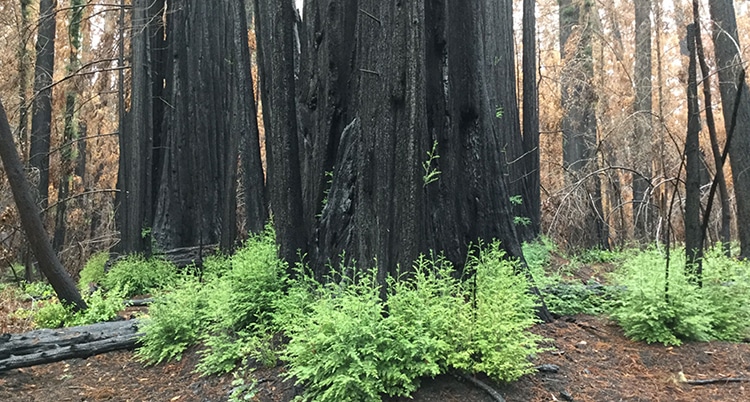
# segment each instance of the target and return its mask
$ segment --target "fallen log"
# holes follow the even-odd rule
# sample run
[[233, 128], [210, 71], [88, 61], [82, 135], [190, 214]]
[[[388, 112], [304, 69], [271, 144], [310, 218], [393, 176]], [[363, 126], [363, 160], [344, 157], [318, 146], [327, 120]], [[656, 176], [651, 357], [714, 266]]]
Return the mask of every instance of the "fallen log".
[[72, 358], [84, 358], [99, 354], [117, 350], [130, 349], [134, 348], [137, 340], [142, 334], [138, 332], [138, 320], [99, 323], [91, 325], [58, 329], [45, 329], [32, 331], [22, 334], [3, 334], [0, 338], [0, 372], [7, 370], [55, 362]]

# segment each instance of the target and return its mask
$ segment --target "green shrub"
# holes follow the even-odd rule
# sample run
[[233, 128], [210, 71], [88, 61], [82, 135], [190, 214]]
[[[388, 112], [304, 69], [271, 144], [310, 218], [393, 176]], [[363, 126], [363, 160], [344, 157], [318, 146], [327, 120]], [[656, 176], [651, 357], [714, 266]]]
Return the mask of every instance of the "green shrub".
[[471, 326], [461, 331], [471, 336], [463, 349], [461, 344], [453, 345], [458, 354], [450, 363], [454, 367], [476, 373], [482, 372], [498, 381], [513, 381], [525, 374], [533, 372], [533, 367], [528, 358], [540, 351], [537, 345], [542, 338], [527, 331], [537, 322], [536, 311], [536, 300], [529, 292], [529, 285], [524, 276], [516, 274], [516, 264], [508, 258], [498, 242], [494, 242], [474, 255], [468, 262], [468, 268], [476, 273], [476, 280], [466, 282], [476, 284], [472, 292], [476, 295], [473, 321], [469, 320]]
[[69, 307], [62, 305], [56, 297], [43, 301], [38, 309], [31, 308], [30, 314], [36, 326], [40, 328], [55, 328], [86, 325], [113, 320], [124, 307], [124, 297], [125, 291], [118, 289], [108, 292], [100, 290], [93, 293], [94, 294], [83, 296], [88, 306], [87, 310], [75, 312]]
[[268, 230], [262, 234], [252, 237], [246, 243], [235, 255], [225, 261], [226, 268], [213, 267], [214, 271], [224, 271], [223, 275], [219, 276], [209, 284], [211, 295], [208, 299], [207, 318], [208, 326], [202, 340], [207, 349], [201, 351], [202, 358], [197, 370], [203, 373], [210, 374], [231, 371], [241, 359], [248, 356], [268, 364], [276, 363], [274, 355], [269, 349], [272, 315], [276, 301], [282, 298], [284, 285], [287, 278], [287, 264], [278, 258], [273, 232]]
[[178, 276], [175, 266], [166, 260], [158, 258], [145, 259], [141, 256], [137, 255], [131, 255], [117, 262], [112, 268], [104, 277], [100, 283], [107, 289], [113, 289], [117, 288], [128, 289], [128, 296], [147, 294], [157, 290], [172, 286], [176, 283]]
[[453, 266], [442, 258], [420, 259], [415, 263], [413, 274], [388, 283], [388, 302], [383, 302], [372, 275], [344, 276], [340, 284], [316, 285], [308, 278], [295, 281], [281, 308], [277, 309], [277, 322], [290, 340], [281, 358], [289, 363], [289, 376], [306, 385], [305, 398], [318, 401], [380, 401], [380, 395], [407, 396], [417, 389], [420, 377], [437, 375], [451, 369], [486, 373], [497, 381], [511, 381], [534, 370], [528, 358], [539, 351], [536, 343], [541, 339], [526, 330], [536, 322], [534, 300], [528, 293], [528, 284], [525, 279], [514, 274], [515, 263], [507, 260], [496, 242], [470, 260], [466, 272], [476, 272], [476, 276], [464, 282], [452, 278]]
[[669, 345], [678, 345], [685, 340], [705, 341], [713, 339], [740, 340], [747, 335], [750, 297], [747, 274], [747, 265], [733, 261], [715, 252], [708, 253], [704, 265], [704, 286], [700, 287], [689, 281], [684, 271], [685, 261], [684, 250], [679, 249], [673, 250], [669, 273], [669, 291], [665, 293], [666, 277], [664, 256], [658, 250], [650, 249], [628, 258], [615, 276], [616, 281], [626, 289], [621, 298], [613, 304], [611, 315], [623, 328], [627, 336], [635, 340], [642, 340], [650, 343], [657, 342]]
[[30, 310], [30, 313], [36, 327], [39, 328], [60, 328], [66, 326], [66, 323], [72, 321], [73, 313], [55, 298], [44, 301], [40, 304], [39, 308]]
[[79, 289], [82, 293], [87, 293], [89, 290], [89, 285], [93, 283], [96, 284], [100, 284], [105, 276], [105, 272], [104, 271], [106, 263], [109, 258], [109, 253], [106, 251], [102, 251], [91, 256], [80, 273], [80, 277], [78, 285]]
[[51, 297], [55, 296], [55, 292], [51, 285], [47, 282], [37, 281], [39, 282], [25, 283], [23, 286], [23, 292], [28, 295], [32, 299], [38, 300], [51, 298]]
[[185, 278], [167, 292], [155, 298], [154, 302], [149, 306], [149, 315], [142, 320], [141, 330], [145, 335], [139, 339], [140, 346], [135, 354], [140, 360], [149, 364], [154, 364], [173, 359], [179, 360], [186, 349], [197, 343], [206, 326], [206, 315], [207, 299], [211, 294], [203, 290], [203, 284], [196, 279]]

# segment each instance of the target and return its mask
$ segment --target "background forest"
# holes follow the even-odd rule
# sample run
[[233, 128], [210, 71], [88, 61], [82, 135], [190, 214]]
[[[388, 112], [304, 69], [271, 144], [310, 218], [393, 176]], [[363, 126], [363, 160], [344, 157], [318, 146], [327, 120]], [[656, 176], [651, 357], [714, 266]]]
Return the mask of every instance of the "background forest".
[[[536, 6], [539, 124], [539, 150], [541, 219], [518, 207], [515, 220], [519, 227], [532, 226], [532, 232], [547, 235], [565, 247], [616, 247], [667, 239], [666, 221], [671, 225], [670, 237], [684, 242], [685, 180], [684, 158], [687, 121], [688, 50], [685, 26], [693, 20], [690, 2], [635, 2], [647, 10], [638, 14], [633, 4], [602, 1], [584, 4], [541, 1]], [[128, 3], [59, 1], [54, 9], [54, 24], [38, 9], [51, 7], [51, 1], [1, 1], [3, 49], [0, 89], [19, 149], [29, 167], [29, 177], [37, 187], [46, 225], [66, 268], [73, 273], [95, 252], [116, 246], [121, 236], [115, 217], [119, 152], [120, 105], [127, 109], [131, 99], [131, 60], [132, 10]], [[714, 173], [714, 150], [723, 148], [726, 131], [712, 37], [713, 28], [707, 3], [703, 3], [701, 23], [718, 144], [712, 146], [705, 123], [700, 131], [701, 191], [704, 202]], [[31, 264], [8, 184], [2, 185], [2, 257], [6, 264]], [[727, 182], [728, 226], [721, 207], [714, 207], [708, 230], [709, 241], [717, 241], [728, 232], [737, 239], [736, 191], [728, 162], [723, 172]], [[586, 166], [579, 168], [564, 159], [565, 124], [581, 125], [579, 113], [589, 113], [585, 149], [575, 150]], [[514, 2], [514, 57], [518, 81], [516, 98], [522, 114], [523, 85], [522, 2]], [[736, 5], [740, 56], [746, 55], [748, 6], [742, 2]], [[49, 136], [49, 158], [30, 158], [34, 143], [32, 132]], [[257, 84], [256, 41], [252, 28], [247, 32]], [[50, 95], [49, 133], [44, 124], [43, 102], [38, 100]], [[497, 105], [497, 115], [513, 118], [510, 109]], [[261, 107], [259, 109], [260, 144], [265, 143]], [[245, 219], [239, 218], [238, 233], [247, 233]], [[701, 111], [707, 106], [704, 92], [698, 94]], [[45, 46], [45, 31], [52, 27], [54, 36]], [[585, 46], [583, 55], [576, 48], [561, 56], [566, 47]], [[239, 216], [246, 214], [240, 194]], [[599, 221], [597, 231], [584, 225]], [[42, 66], [40, 57], [54, 57]], [[31, 117], [42, 119], [36, 129]], [[262, 103], [256, 87], [256, 101]]]
[[381, 396], [410, 396], [424, 378], [459, 371], [505, 383], [539, 370], [529, 358], [549, 351], [533, 325], [576, 313], [607, 314], [630, 339], [674, 345], [696, 340], [747, 341], [750, 289], [744, 259], [750, 249], [750, 100], [744, 75], [750, 17], [747, 4], [723, 0], [666, 2], [659, 0], [571, 0], [299, 1], [199, 0], [0, 0], [0, 98], [8, 117], [0, 116], [0, 150], [5, 172], [0, 178], [0, 258], [4, 280], [31, 283], [46, 276], [63, 305], [47, 294], [41, 308], [9, 312], [8, 321], [32, 318], [37, 326], [71, 326], [110, 319], [135, 297], [149, 296], [137, 356], [149, 364], [180, 358], [191, 346], [200, 345], [199, 373], [237, 373], [239, 393], [251, 398], [244, 365], [286, 366], [311, 400], [380, 400]]

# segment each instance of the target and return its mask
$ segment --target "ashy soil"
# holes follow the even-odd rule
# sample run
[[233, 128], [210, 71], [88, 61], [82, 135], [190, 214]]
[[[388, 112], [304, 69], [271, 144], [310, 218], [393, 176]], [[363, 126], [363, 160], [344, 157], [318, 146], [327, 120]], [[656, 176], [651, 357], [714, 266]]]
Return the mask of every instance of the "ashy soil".
[[[526, 376], [512, 384], [494, 384], [485, 378], [480, 379], [490, 384], [509, 402], [524, 401], [750, 401], [750, 382], [722, 382], [705, 385], [688, 385], [680, 381], [681, 375], [688, 380], [734, 378], [750, 380], [750, 345], [719, 342], [691, 343], [676, 347], [638, 343], [626, 339], [619, 328], [607, 319], [588, 316], [577, 316], [535, 326], [534, 331], [550, 339], [547, 345], [551, 349], [535, 358], [534, 364], [557, 365], [558, 372], [541, 372]], [[199, 355], [190, 350], [181, 361], [145, 367], [135, 359], [132, 352], [114, 352], [85, 359], [77, 359], [0, 373], [0, 401], [17, 402], [83, 401], [151, 401], [212, 402], [227, 401], [233, 388], [231, 376], [201, 377], [193, 372]], [[423, 380], [422, 388], [414, 395], [413, 401], [479, 402], [494, 401], [486, 393], [469, 382], [450, 375]], [[258, 392], [253, 401], [290, 401], [301, 389], [283, 378], [283, 367], [255, 371]], [[409, 401], [403, 397], [392, 401]]]

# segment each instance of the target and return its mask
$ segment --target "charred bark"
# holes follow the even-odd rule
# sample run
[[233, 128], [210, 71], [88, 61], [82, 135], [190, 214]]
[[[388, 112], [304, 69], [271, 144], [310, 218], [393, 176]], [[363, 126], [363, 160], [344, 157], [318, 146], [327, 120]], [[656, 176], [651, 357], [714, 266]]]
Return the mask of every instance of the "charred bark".
[[[737, 108], [733, 107], [739, 90], [738, 82], [744, 67], [741, 59], [734, 6], [732, 0], [710, 0], [709, 5], [711, 17], [714, 24], [712, 32], [725, 126], [726, 132], [730, 134], [732, 121], [736, 119], [735, 133], [729, 145], [729, 152], [737, 211], [738, 232], [741, 248], [740, 257], [746, 258], [750, 257], [750, 225], [746, 224], [750, 219], [750, 99], [747, 95], [748, 88], [744, 79], [741, 83], [743, 95]], [[736, 109], [738, 115], [732, 116]]]
[[655, 212], [651, 207], [651, 187], [652, 165], [651, 153], [652, 133], [652, 86], [651, 82], [652, 70], [651, 43], [651, 0], [634, 0], [635, 14], [635, 47], [634, 82], [635, 88], [634, 117], [634, 133], [631, 149], [633, 157], [634, 168], [639, 174], [632, 174], [633, 198], [633, 222], [635, 241], [650, 242], [653, 238], [653, 227]]
[[41, 210], [34, 198], [15, 145], [4, 107], [0, 101], [0, 156], [13, 193], [14, 199], [21, 219], [21, 223], [31, 248], [39, 264], [41, 270], [49, 281], [61, 301], [78, 309], [85, 309], [86, 305], [72, 279], [62, 266], [50, 242], [41, 218]]
[[249, 84], [250, 64], [244, 2], [240, 0], [205, 1], [182, 0], [171, 3], [167, 19], [167, 43], [172, 56], [167, 69], [166, 78], [164, 118], [162, 127], [164, 152], [154, 225], [155, 240], [160, 249], [166, 249], [218, 243], [224, 251], [232, 251], [236, 237], [236, 187], [240, 137], [249, 130], [252, 111], [249, 105], [253, 94]]
[[40, 12], [36, 46], [36, 63], [34, 73], [34, 100], [32, 106], [31, 144], [29, 154], [29, 163], [32, 169], [37, 169], [39, 173], [39, 181], [36, 202], [40, 203], [43, 209], [47, 206], [48, 200], [50, 140], [51, 130], [52, 100], [52, 79], [54, 70], [56, 23], [56, 0], [40, 0], [39, 8]]
[[260, 84], [266, 134], [267, 178], [270, 206], [272, 211], [280, 257], [289, 262], [297, 261], [299, 255], [304, 254], [308, 248], [305, 239], [307, 231], [304, 224], [303, 213], [302, 190], [299, 152], [295, 81], [295, 39], [294, 35], [296, 19], [293, 0], [284, 0], [269, 2], [262, 0], [255, 0], [256, 26], [256, 35], [259, 44], [258, 51], [259, 66], [261, 71]]
[[696, 36], [696, 29], [694, 24], [688, 24], [687, 29], [687, 41], [690, 57], [688, 72], [688, 128], [685, 143], [686, 171], [686, 180], [685, 184], [686, 192], [684, 220], [685, 228], [686, 271], [691, 275], [691, 279], [700, 282], [700, 270], [703, 252], [702, 234], [700, 230], [701, 203], [700, 184], [700, 171], [702, 163], [699, 144], [700, 122], [700, 112], [697, 95], [697, 69], [695, 40]]
[[523, 0], [523, 53], [522, 57], [523, 85], [523, 151], [526, 158], [524, 165], [524, 177], [527, 199], [523, 201], [527, 204], [527, 211], [530, 222], [529, 234], [533, 237], [539, 236], [541, 229], [541, 188], [540, 165], [539, 96], [537, 78], [537, 52], [536, 35], [535, 0]]
[[161, 104], [161, 98], [155, 98], [153, 82], [159, 74], [155, 72], [155, 67], [151, 57], [153, 52], [152, 41], [159, 40], [156, 34], [159, 28], [155, 26], [161, 19], [160, 14], [163, 1], [135, 0], [133, 4], [131, 45], [132, 49], [131, 94], [131, 102], [130, 109], [120, 129], [120, 163], [118, 175], [118, 219], [121, 237], [119, 248], [121, 253], [151, 253], [151, 230], [153, 223], [153, 208], [155, 201], [153, 188], [155, 179], [154, 142], [155, 133], [160, 125], [161, 116], [157, 116], [156, 107]]
[[5, 334], [0, 337], [0, 372], [12, 369], [50, 363], [73, 358], [83, 358], [116, 350], [133, 349], [138, 339], [142, 334], [138, 333], [137, 321], [115, 321], [55, 330], [49, 329], [36, 330], [17, 335]]
[[[354, 2], [328, 1], [307, 3], [304, 21], [307, 37], [302, 56], [304, 94], [302, 138], [316, 151], [318, 165], [305, 164], [306, 202], [311, 210], [317, 211], [326, 185], [324, 174], [331, 165], [333, 173], [326, 203], [312, 233], [310, 254], [314, 266], [324, 275], [328, 261], [336, 264], [344, 252], [346, 263], [356, 262], [365, 267], [376, 265], [381, 279], [407, 268], [420, 253], [441, 249], [459, 267], [464, 264], [468, 243], [499, 238], [514, 257], [521, 255], [505, 180], [507, 160], [501, 153], [506, 140], [501, 133], [504, 119], [512, 127], [520, 128], [514, 90], [512, 102], [503, 97], [512, 68], [487, 66], [500, 50], [483, 46], [485, 39], [507, 43], [508, 30], [495, 30], [491, 25], [501, 19], [509, 20], [508, 11], [496, 2], [473, 1], [468, 4], [456, 1], [422, 2], [394, 5], [373, 0]], [[501, 119], [496, 116], [501, 102], [504, 106]], [[434, 146], [437, 158], [428, 157]], [[512, 59], [504, 58], [500, 64], [510, 63]]]

